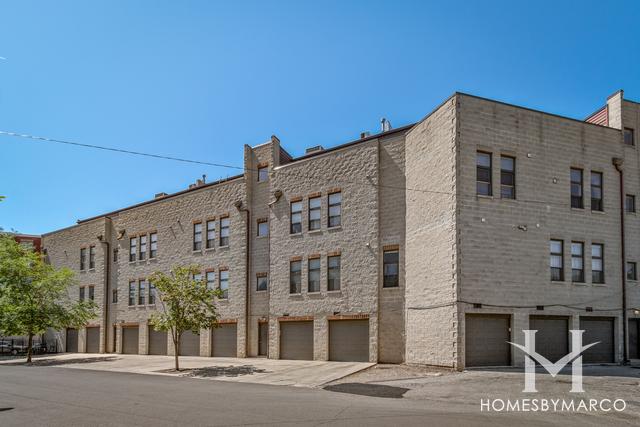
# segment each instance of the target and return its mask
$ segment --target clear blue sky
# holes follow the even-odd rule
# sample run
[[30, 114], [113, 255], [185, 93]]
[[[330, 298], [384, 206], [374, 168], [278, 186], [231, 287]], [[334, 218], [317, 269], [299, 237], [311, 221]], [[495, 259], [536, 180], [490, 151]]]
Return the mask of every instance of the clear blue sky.
[[[241, 165], [244, 144], [257, 145], [276, 133], [291, 154], [300, 155], [308, 145], [331, 146], [357, 138], [361, 130], [377, 131], [380, 117], [387, 116], [395, 127], [416, 121], [456, 90], [579, 118], [603, 105], [607, 96], [622, 87], [627, 97], [640, 100], [640, 8], [637, 2], [538, 1], [534, 2], [370, 1], [215, 2], [211, 1], [21, 1], [0, 4], [0, 75], [0, 129], [100, 145]], [[75, 221], [152, 198], [155, 192], [178, 192], [204, 173], [211, 179], [234, 174], [238, 171], [122, 155], [0, 136], [0, 194], [8, 197], [0, 206], [0, 226], [26, 233], [41, 233], [72, 225]]]

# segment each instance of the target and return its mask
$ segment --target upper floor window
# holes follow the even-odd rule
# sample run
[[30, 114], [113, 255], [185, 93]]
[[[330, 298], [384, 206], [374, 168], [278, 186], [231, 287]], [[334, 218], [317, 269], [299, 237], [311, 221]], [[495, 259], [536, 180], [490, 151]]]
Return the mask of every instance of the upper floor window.
[[298, 260], [296, 261], [290, 261], [290, 294], [297, 294], [301, 293], [301, 272], [302, 262]]
[[327, 291], [335, 291], [340, 290], [341, 285], [340, 280], [341, 259], [340, 255], [335, 255], [333, 256], [328, 256], [327, 259], [328, 268], [327, 277]]
[[595, 211], [603, 211], [603, 177], [602, 173], [591, 171], [591, 209]]
[[572, 281], [580, 283], [584, 282], [584, 243], [580, 242], [572, 242], [571, 245], [572, 272]]
[[583, 172], [581, 169], [571, 168], [570, 172], [571, 188], [571, 208], [578, 208], [582, 209], [584, 207], [583, 202]]
[[222, 293], [222, 294], [221, 298], [226, 299], [228, 299], [229, 293], [229, 271], [227, 270], [221, 270], [219, 273], [219, 277], [220, 289]]
[[143, 261], [146, 257], [147, 247], [147, 236], [145, 235], [141, 235], [140, 238], [140, 242], [139, 259]]
[[149, 283], [149, 299], [148, 303], [151, 305], [155, 304], [156, 300], [156, 289], [154, 284], [150, 282]]
[[629, 213], [635, 213], [636, 211], [636, 206], [635, 195], [633, 195], [627, 194], [625, 198], [625, 211]]
[[130, 238], [130, 242], [129, 261], [131, 262], [136, 261], [137, 253], [137, 237], [132, 237]]
[[207, 232], [206, 247], [208, 249], [214, 248], [215, 244], [216, 236], [216, 221], [214, 220], [208, 220], [206, 223]]
[[114, 248], [116, 249], [113, 249], [113, 262], [116, 263], [118, 262], [118, 252], [119, 252], [118, 248]]
[[600, 284], [605, 283], [604, 268], [604, 245], [600, 244], [592, 244], [591, 248], [592, 250], [592, 283]]
[[157, 255], [157, 250], [158, 240], [157, 233], [155, 232], [150, 234], [150, 247], [149, 258], [155, 258]]
[[627, 280], [633, 280], [633, 281], [637, 280], [637, 266], [636, 262], [627, 262], [626, 265], [626, 274]]
[[258, 273], [256, 276], [256, 290], [259, 291], [266, 291], [268, 288], [268, 278], [267, 273]]
[[220, 246], [225, 247], [225, 246], [229, 246], [230, 225], [230, 221], [229, 217], [225, 217], [220, 219]]
[[399, 250], [389, 250], [383, 252], [383, 287], [399, 287]]
[[117, 289], [113, 289], [112, 292], [112, 303], [114, 304], [118, 303], [118, 293]]
[[626, 145], [633, 146], [635, 145], [634, 136], [634, 129], [630, 128], [624, 128], [623, 133], [624, 142]]
[[308, 221], [308, 226], [310, 231], [315, 230], [319, 230], [321, 227], [321, 196], [309, 198], [308, 203]]
[[296, 202], [291, 202], [290, 207], [290, 233], [293, 234], [302, 233], [302, 201], [294, 201]]
[[95, 299], [95, 286], [89, 286], [88, 289], [88, 299], [92, 301], [96, 300]]
[[145, 305], [146, 301], [145, 302], [146, 292], [146, 281], [144, 280], [140, 280], [138, 284], [138, 305]]
[[258, 167], [258, 182], [263, 182], [268, 180], [268, 166], [262, 166]]
[[477, 152], [476, 162], [477, 190], [477, 195], [492, 196], [492, 161], [490, 153], [481, 152]]
[[516, 197], [515, 184], [516, 180], [515, 171], [515, 158], [507, 156], [501, 156], [501, 198], [506, 199], [515, 199]]
[[85, 287], [83, 286], [82, 285], [79, 289], [79, 301], [81, 301], [81, 302], [85, 300]]
[[194, 251], [201, 250], [202, 248], [202, 224], [201, 222], [197, 222], [193, 224], [193, 249]]
[[550, 240], [550, 263], [551, 281], [564, 281], [564, 269], [563, 246], [563, 240]]
[[192, 280], [196, 282], [200, 282], [202, 279], [202, 274], [200, 273], [194, 273], [192, 276]]
[[316, 292], [320, 292], [320, 274], [321, 262], [319, 257], [317, 258], [313, 258], [308, 260], [308, 292], [311, 293]]
[[89, 269], [95, 269], [95, 265], [96, 247], [94, 246], [90, 246], [89, 249]]
[[211, 290], [215, 289], [215, 271], [211, 270], [205, 273], [206, 283], [207, 289]]
[[269, 233], [269, 227], [267, 219], [259, 219], [257, 222], [257, 236], [262, 237], [267, 236]]
[[328, 221], [328, 227], [337, 227], [341, 225], [341, 205], [342, 199], [341, 192], [335, 192], [328, 195], [328, 208], [329, 212]]
[[134, 306], [136, 301], [136, 282], [134, 281], [130, 281], [129, 284], [128, 305], [130, 306]]
[[80, 251], [80, 269], [81, 271], [86, 269], [86, 253], [87, 249], [85, 248], [81, 248]]

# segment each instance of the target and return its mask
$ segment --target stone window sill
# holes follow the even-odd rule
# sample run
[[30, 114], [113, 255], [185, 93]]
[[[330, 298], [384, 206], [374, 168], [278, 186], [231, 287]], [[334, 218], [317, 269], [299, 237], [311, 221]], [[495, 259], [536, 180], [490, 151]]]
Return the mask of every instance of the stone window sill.
[[229, 245], [223, 245], [225, 246], [220, 246], [217, 248], [223, 250], [225, 249], [229, 249], [230, 246]]
[[322, 233], [322, 229], [315, 229], [314, 230], [310, 230], [309, 229], [308, 234], [318, 234]]
[[328, 226], [327, 231], [337, 231], [342, 230], [342, 225], [337, 225], [339, 226], [329, 227]]

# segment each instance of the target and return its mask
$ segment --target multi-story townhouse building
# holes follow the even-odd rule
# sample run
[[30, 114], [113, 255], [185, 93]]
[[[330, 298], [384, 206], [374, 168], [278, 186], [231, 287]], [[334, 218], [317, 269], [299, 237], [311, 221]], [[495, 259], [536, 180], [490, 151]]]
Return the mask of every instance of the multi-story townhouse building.
[[77, 270], [80, 286], [70, 291], [79, 298], [95, 298], [101, 314], [85, 328], [60, 334], [68, 351], [172, 354], [166, 334], [153, 331], [147, 319], [160, 305], [148, 277], [156, 270], [168, 271], [177, 264], [199, 264], [203, 280], [225, 292], [218, 302], [221, 328], [186, 336], [182, 353], [196, 355], [419, 363], [454, 367], [523, 364], [523, 356], [506, 342], [524, 343], [524, 329], [537, 329], [536, 350], [553, 361], [570, 351], [570, 329], [584, 329], [584, 342], [601, 341], [585, 353], [585, 362], [615, 362], [638, 357], [640, 310], [637, 268], [640, 257], [640, 222], [634, 201], [640, 190], [640, 156], [636, 142], [640, 125], [640, 104], [624, 99], [621, 90], [609, 97], [604, 107], [582, 121], [456, 92], [418, 123], [372, 135], [329, 149], [318, 147], [297, 159], [286, 153], [275, 136], [265, 144], [244, 148], [244, 173], [222, 181], [192, 185], [189, 189], [85, 220], [72, 227], [43, 235], [43, 246], [51, 263]]

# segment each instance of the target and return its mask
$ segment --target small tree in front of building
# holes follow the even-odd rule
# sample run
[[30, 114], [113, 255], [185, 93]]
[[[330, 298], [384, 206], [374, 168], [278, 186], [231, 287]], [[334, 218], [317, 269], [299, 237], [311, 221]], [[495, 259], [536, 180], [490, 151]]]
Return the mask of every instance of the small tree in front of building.
[[156, 330], [170, 332], [174, 349], [175, 365], [175, 370], [180, 371], [179, 358], [182, 337], [185, 332], [190, 331], [198, 335], [201, 329], [213, 328], [217, 326], [218, 316], [214, 302], [215, 298], [223, 295], [219, 289], [209, 289], [205, 281], [193, 278], [202, 271], [195, 265], [175, 267], [169, 275], [162, 272], [156, 272], [152, 274], [149, 280], [155, 287], [161, 307], [160, 311], [154, 313], [150, 319], [150, 323]]
[[69, 299], [68, 288], [76, 284], [74, 273], [67, 268], [57, 269], [44, 262], [40, 254], [19, 244], [9, 235], [0, 233], [0, 333], [6, 335], [24, 335], [28, 336], [27, 363], [31, 363], [33, 337], [46, 332], [48, 328], [59, 329], [83, 326], [96, 315], [96, 307], [94, 301], [76, 302]]

